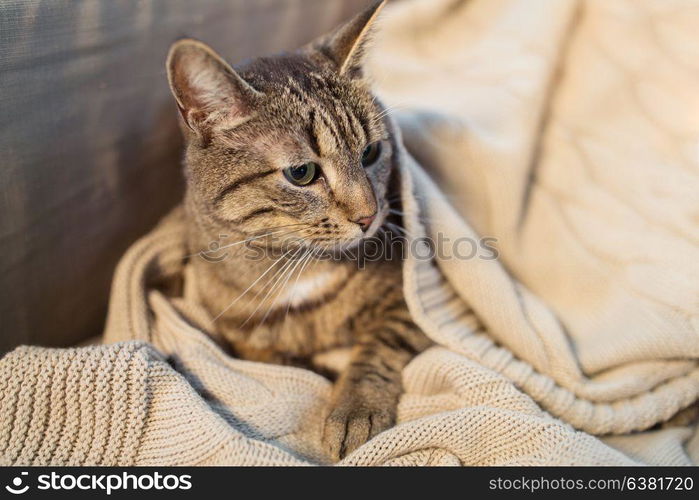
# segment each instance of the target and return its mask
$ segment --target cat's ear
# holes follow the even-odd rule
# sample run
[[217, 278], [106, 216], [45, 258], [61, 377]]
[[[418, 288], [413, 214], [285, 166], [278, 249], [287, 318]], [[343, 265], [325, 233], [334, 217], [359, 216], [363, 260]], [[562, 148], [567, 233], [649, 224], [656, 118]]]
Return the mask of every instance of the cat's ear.
[[332, 59], [339, 73], [354, 78], [362, 78], [362, 63], [374, 29], [374, 23], [387, 0], [380, 0], [371, 5], [348, 22], [319, 40], [317, 44], [319, 50]]
[[249, 119], [254, 113], [255, 106], [261, 95], [238, 75], [219, 55], [204, 43], [191, 39], [182, 39], [171, 45], [166, 64], [170, 87], [185, 123], [196, 132], [205, 133], [215, 125], [225, 121], [226, 125], [232, 127]]

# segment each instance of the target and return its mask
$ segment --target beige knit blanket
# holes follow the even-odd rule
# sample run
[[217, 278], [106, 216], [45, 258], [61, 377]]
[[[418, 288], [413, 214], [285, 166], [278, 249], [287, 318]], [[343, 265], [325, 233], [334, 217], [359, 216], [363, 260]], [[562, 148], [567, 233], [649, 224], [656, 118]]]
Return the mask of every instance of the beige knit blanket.
[[[405, 226], [411, 238], [497, 238], [498, 259], [410, 255], [405, 263], [405, 292], [415, 320], [439, 345], [417, 357], [405, 370], [398, 425], [376, 437], [342, 461], [352, 465], [699, 464], [699, 434], [692, 411], [699, 398], [699, 84], [699, 1], [638, 0], [405, 0], [388, 7], [371, 65], [378, 87], [400, 124], [408, 152], [401, 151]], [[127, 252], [115, 275], [104, 346], [69, 349], [18, 348], [0, 361], [0, 453], [4, 463], [155, 465], [212, 464], [294, 465], [324, 463], [320, 435], [330, 383], [306, 370], [242, 361], [228, 357], [203, 330], [209, 319], [197, 303], [192, 277], [185, 265], [181, 215], [177, 211]], [[184, 296], [167, 295], [161, 285], [175, 279], [184, 279]]]

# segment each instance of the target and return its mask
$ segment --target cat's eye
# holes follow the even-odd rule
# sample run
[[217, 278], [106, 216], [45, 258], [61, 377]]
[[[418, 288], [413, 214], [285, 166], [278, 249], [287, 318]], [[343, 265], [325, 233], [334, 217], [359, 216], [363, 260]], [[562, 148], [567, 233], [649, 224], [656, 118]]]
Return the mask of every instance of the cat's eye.
[[315, 163], [309, 162], [302, 165], [290, 167], [283, 170], [285, 177], [292, 183], [300, 186], [304, 186], [309, 184], [315, 180], [320, 171], [320, 167]]
[[381, 142], [375, 142], [368, 145], [364, 150], [362, 154], [361, 162], [364, 167], [368, 167], [372, 165], [377, 161], [380, 156], [381, 152]]

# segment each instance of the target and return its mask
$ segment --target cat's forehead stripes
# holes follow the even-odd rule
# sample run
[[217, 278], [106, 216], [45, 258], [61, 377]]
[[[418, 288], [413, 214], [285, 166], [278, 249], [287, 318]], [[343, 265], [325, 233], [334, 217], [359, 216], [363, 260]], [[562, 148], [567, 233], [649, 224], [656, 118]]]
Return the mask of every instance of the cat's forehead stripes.
[[292, 125], [299, 120], [305, 121], [304, 127], [308, 134], [309, 144], [318, 156], [338, 154], [357, 154], [372, 140], [371, 125], [372, 115], [377, 114], [372, 101], [362, 102], [360, 98], [347, 83], [341, 83], [330, 73], [325, 74], [317, 71], [303, 72], [304, 65], [300, 62], [299, 67], [287, 66], [287, 72], [284, 78], [280, 78], [277, 85], [269, 87], [270, 93], [292, 101], [294, 105], [281, 110], [276, 107], [269, 112], [282, 114], [286, 112], [287, 116], [279, 116], [280, 121], [285, 119]]
[[314, 125], [314, 132], [319, 145], [319, 149], [321, 153], [321, 157], [330, 155], [338, 151], [346, 151], [347, 147], [346, 138], [344, 141], [338, 126], [328, 115], [326, 111], [321, 108], [314, 111], [313, 115], [315, 120]]
[[318, 135], [316, 121], [316, 114], [315, 110], [311, 109], [308, 116], [308, 121], [306, 131], [308, 137], [309, 145], [314, 154], [319, 157], [322, 156], [323, 152], [321, 149], [320, 144], [318, 139]]

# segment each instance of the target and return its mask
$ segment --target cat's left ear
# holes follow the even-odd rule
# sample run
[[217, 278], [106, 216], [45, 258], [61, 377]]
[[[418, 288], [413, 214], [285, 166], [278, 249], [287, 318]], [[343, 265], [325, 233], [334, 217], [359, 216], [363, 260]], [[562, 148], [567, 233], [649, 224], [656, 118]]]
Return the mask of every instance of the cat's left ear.
[[332, 60], [340, 74], [353, 78], [359, 78], [363, 76], [362, 70], [363, 60], [374, 30], [374, 23], [387, 0], [380, 0], [371, 5], [348, 22], [317, 41], [315, 45], [318, 49]]

